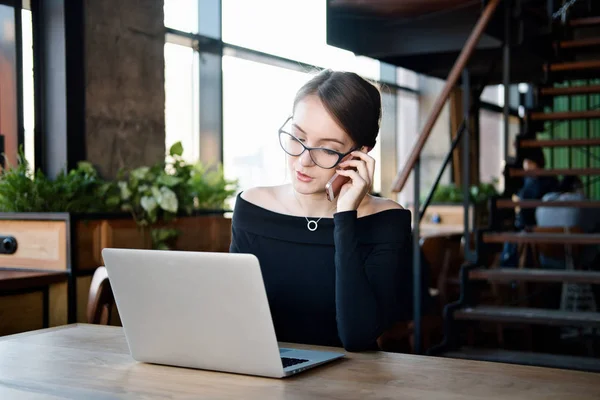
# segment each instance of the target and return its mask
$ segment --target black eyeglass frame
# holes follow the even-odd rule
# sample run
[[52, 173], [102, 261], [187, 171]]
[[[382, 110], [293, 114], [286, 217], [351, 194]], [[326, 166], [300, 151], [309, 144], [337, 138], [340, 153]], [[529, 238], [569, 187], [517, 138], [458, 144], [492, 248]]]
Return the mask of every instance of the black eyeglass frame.
[[[355, 151], [360, 148], [354, 148], [349, 151], [345, 153], [341, 153], [335, 150], [327, 148], [317, 147], [309, 147], [305, 145], [296, 137], [292, 133], [284, 131], [283, 129], [294, 116], [289, 116], [286, 120], [278, 130], [279, 142], [281, 147], [286, 154], [297, 157], [301, 155], [308, 150], [311, 159], [315, 164], [321, 168], [326, 169], [333, 169], [341, 162], [343, 158]], [[312, 155], [311, 150], [319, 150], [321, 151], [325, 150], [334, 153], [338, 155], [338, 159], [333, 166], [329, 167], [324, 167], [319, 164], [315, 160]], [[304, 149], [298, 154], [292, 154], [287, 151], [281, 142], [281, 135], [282, 133], [290, 136], [298, 142]]]

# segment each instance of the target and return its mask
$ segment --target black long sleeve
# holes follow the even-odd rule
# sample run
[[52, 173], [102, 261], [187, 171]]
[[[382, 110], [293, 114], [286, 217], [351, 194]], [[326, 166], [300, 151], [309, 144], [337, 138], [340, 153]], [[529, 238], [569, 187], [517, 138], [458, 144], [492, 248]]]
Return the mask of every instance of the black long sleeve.
[[335, 214], [334, 219], [335, 264], [336, 270], [336, 301], [337, 323], [340, 338], [345, 348], [350, 351], [359, 351], [373, 347], [381, 333], [392, 324], [402, 306], [399, 302], [398, 271], [409, 245], [410, 225], [396, 227], [407, 231], [402, 237], [407, 239], [398, 241], [396, 236], [389, 242], [374, 245], [365, 260], [362, 256], [356, 232], [357, 218], [356, 210]]
[[411, 275], [411, 213], [406, 210], [396, 209], [358, 218], [356, 211], [336, 213], [333, 218], [320, 219], [317, 231], [309, 232], [305, 218], [275, 213], [248, 202], [238, 196], [233, 218], [231, 252], [255, 254], [259, 260], [277, 336], [280, 341], [344, 347], [350, 352], [376, 348], [376, 340], [382, 332], [401, 319], [409, 317], [412, 306], [409, 301], [412, 286]]

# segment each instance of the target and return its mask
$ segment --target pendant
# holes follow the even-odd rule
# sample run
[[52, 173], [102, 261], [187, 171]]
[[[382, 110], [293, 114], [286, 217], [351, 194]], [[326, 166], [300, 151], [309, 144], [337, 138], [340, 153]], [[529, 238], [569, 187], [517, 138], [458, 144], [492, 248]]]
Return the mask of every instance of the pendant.
[[318, 223], [316, 221], [312, 220], [310, 220], [309, 222], [308, 220], [307, 226], [308, 230], [312, 232], [316, 231], [318, 227]]

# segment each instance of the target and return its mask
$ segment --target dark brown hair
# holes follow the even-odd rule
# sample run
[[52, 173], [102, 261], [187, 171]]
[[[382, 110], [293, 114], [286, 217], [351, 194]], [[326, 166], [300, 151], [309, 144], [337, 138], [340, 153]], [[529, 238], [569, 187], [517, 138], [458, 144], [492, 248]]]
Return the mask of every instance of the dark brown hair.
[[294, 102], [294, 109], [299, 102], [309, 95], [317, 95], [329, 113], [348, 134], [357, 146], [366, 146], [371, 148], [375, 146], [381, 118], [381, 96], [379, 90], [373, 85], [355, 73], [327, 70], [322, 71], [305, 84], [297, 93]]
[[534, 148], [526, 148], [528, 149], [522, 151], [522, 159], [525, 160], [529, 160], [535, 163], [540, 168], [544, 168], [545, 166], [545, 157], [542, 149], [538, 147]]

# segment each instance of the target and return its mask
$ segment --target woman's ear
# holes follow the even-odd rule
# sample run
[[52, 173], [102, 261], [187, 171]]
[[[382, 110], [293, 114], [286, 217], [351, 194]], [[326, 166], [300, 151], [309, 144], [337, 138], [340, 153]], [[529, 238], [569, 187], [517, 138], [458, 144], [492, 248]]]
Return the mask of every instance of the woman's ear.
[[361, 151], [368, 154], [373, 148], [372, 147], [364, 146], [361, 149]]

